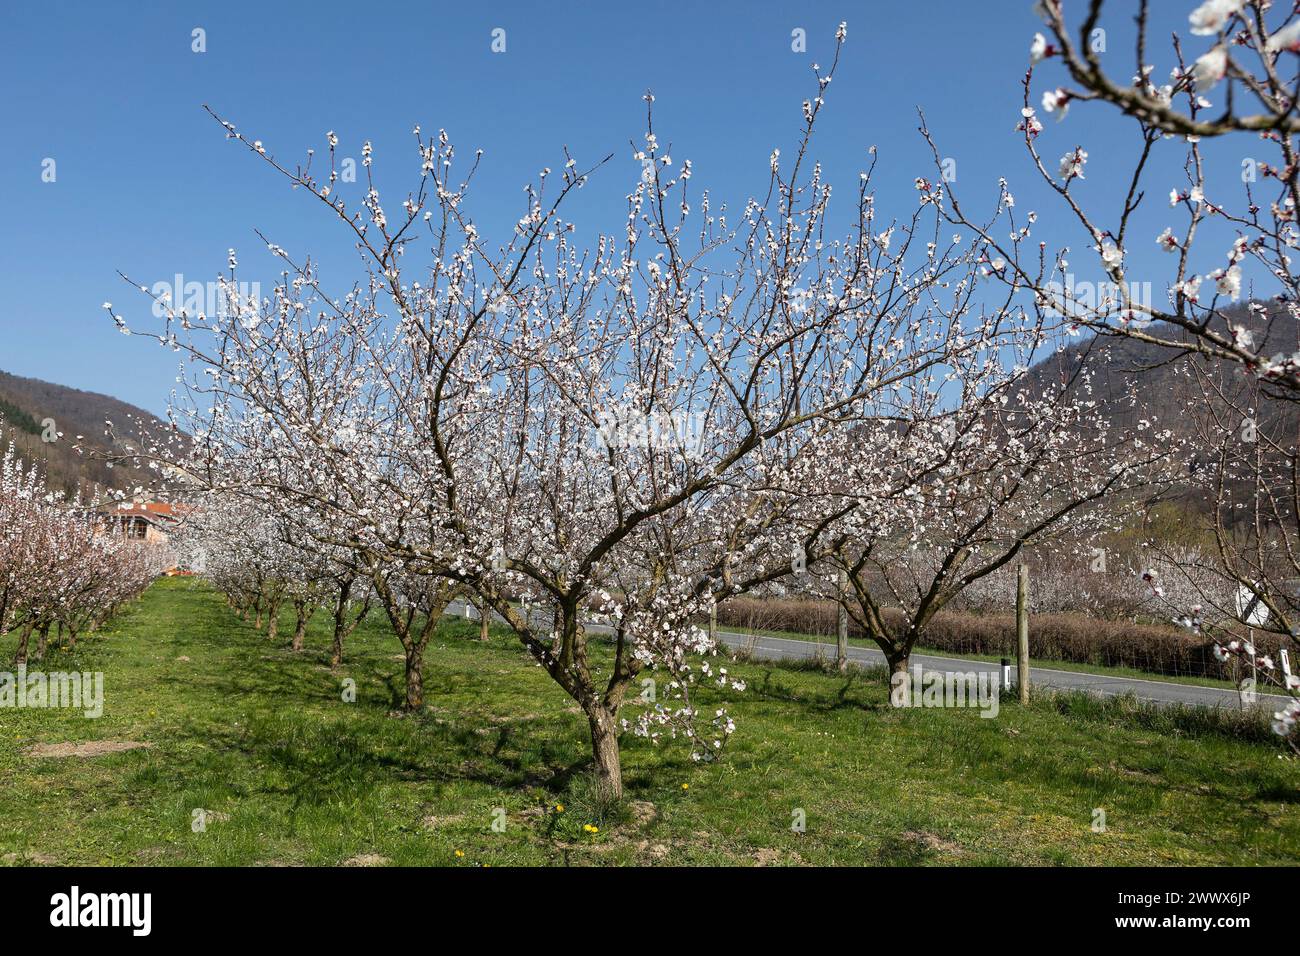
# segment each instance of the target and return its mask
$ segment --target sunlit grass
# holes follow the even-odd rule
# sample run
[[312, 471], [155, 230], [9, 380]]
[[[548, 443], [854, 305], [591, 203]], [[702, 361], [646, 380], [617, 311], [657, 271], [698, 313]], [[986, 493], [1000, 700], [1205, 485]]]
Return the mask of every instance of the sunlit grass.
[[[1300, 855], [1299, 770], [1256, 723], [1200, 711], [1156, 711], [1126, 700], [1102, 702], [1078, 696], [1043, 697], [1025, 710], [1006, 699], [996, 719], [981, 719], [978, 710], [893, 710], [879, 673], [831, 675], [808, 669], [739, 663], [732, 668], [751, 683], [746, 693], [701, 694], [705, 709], [726, 701], [739, 727], [722, 763], [694, 765], [683, 747], [624, 738], [625, 801], [603, 805], [589, 783], [586, 720], [504, 631], [481, 645], [476, 621], [446, 620], [427, 656], [425, 712], [402, 716], [400, 646], [377, 618], [358, 629], [339, 674], [330, 673], [325, 618], [314, 622], [305, 653], [269, 644], [200, 582], [162, 581], [102, 635], [43, 666], [105, 671], [105, 714], [99, 721], [56, 710], [0, 710], [0, 857], [9, 862], [211, 864], [589, 865], [644, 864], [1222, 864], [1291, 863]], [[22, 752], [32, 744], [94, 739], [142, 741], [152, 747], [91, 758], [32, 758]], [[1094, 809], [1105, 810], [1106, 832], [1093, 832]], [[343, 701], [347, 679], [356, 681], [356, 702]], [[194, 812], [206, 810], [206, 826], [196, 833]], [[792, 829], [802, 810], [806, 832]]]

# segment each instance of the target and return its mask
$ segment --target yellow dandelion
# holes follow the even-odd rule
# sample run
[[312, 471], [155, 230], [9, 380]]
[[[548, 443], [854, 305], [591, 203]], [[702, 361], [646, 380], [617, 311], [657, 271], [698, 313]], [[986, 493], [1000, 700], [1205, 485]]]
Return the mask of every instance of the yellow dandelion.
[[563, 804], [555, 804], [555, 811], [558, 813], [563, 813], [565, 809]]
[[454, 851], [456, 857], [461, 858], [465, 857], [464, 851], [458, 849]]

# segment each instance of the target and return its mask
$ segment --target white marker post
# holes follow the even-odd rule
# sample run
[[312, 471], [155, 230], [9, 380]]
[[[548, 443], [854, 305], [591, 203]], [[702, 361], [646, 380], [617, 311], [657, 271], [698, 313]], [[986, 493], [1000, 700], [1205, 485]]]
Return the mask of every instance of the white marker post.
[[[1251, 690], [1253, 695], [1257, 687], [1257, 668], [1253, 629], [1264, 625], [1269, 617], [1269, 610], [1260, 597], [1257, 585], [1248, 586], [1242, 585], [1237, 592], [1235, 602], [1239, 621], [1247, 627], [1248, 645], [1250, 649], [1251, 677]], [[1241, 697], [1243, 710], [1246, 702], [1244, 692]]]

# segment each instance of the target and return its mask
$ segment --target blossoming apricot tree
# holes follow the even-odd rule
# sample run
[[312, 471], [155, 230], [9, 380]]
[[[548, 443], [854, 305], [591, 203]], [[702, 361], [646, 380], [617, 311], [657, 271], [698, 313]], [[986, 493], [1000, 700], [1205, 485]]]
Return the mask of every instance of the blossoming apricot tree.
[[32, 652], [30, 641], [33, 634], [37, 635], [36, 658], [43, 657], [52, 627], [75, 645], [78, 636], [104, 624], [123, 603], [137, 596], [164, 568], [165, 558], [156, 547], [127, 539], [94, 511], [47, 489], [38, 468], [24, 465], [11, 444], [0, 462], [0, 636], [16, 631], [19, 637], [14, 661], [24, 665]]
[[[918, 179], [921, 201], [900, 219], [879, 211], [868, 167], [849, 200], [845, 236], [831, 232], [830, 189], [810, 147], [846, 34], [841, 25], [830, 69], [815, 68], [816, 92], [802, 105], [803, 129], [791, 156], [770, 153], [766, 192], [734, 213], [694, 186], [691, 162], [674, 160], [656, 132], [649, 94], [644, 138], [632, 148], [633, 180], [621, 226], [581, 247], [566, 202], [608, 159], [582, 170], [567, 152], [559, 173], [547, 168], [524, 191], [524, 207], [510, 234], [494, 244], [481, 235], [466, 200], [480, 156], [463, 168], [447, 135], [413, 132], [420, 177], [395, 210], [381, 198], [366, 143], [364, 193], [356, 204], [344, 197], [332, 132], [324, 155], [290, 166], [222, 119], [224, 131], [339, 222], [363, 257], [365, 276], [342, 295], [331, 294], [313, 261], [267, 241], [281, 273], [267, 300], [241, 299], [234, 253], [223, 279], [231, 309], [205, 316], [160, 301], [166, 325], [148, 333], [185, 356], [187, 389], [175, 413], [192, 436], [176, 464], [218, 494], [236, 496], [349, 559], [338, 562], [363, 574], [407, 649], [408, 706], [422, 704], [419, 675], [429, 624], [460, 589], [497, 614], [587, 717], [599, 786], [621, 795], [620, 731], [686, 737], [699, 760], [720, 752], [733, 725], [723, 707], [702, 721], [692, 689], [700, 676], [734, 689], [738, 682], [706, 661], [713, 643], [701, 624], [718, 599], [797, 573], [835, 544], [842, 556], [862, 534], [926, 523], [964, 537], [954, 553], [966, 553], [982, 539], [979, 474], [997, 473], [1002, 503], [1020, 519], [1011, 546], [1124, 480], [1124, 466], [1084, 477], [1060, 438], [1087, 408], [1013, 396], [1023, 361], [1053, 341], [1049, 320], [995, 290], [1007, 265], [978, 229], [945, 238], [950, 213], [938, 190]], [[629, 688], [649, 668], [667, 669], [666, 699], [621, 722]], [[1020, 470], [998, 469], [1000, 441]], [[962, 531], [943, 523], [960, 510]]]

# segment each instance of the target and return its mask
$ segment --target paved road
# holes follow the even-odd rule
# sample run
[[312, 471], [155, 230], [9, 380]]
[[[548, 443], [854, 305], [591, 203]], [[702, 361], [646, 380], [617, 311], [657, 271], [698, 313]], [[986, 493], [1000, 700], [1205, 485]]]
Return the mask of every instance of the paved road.
[[[1082, 691], [1105, 697], [1133, 694], [1137, 699], [1163, 705], [1178, 704], [1217, 707], [1242, 708], [1241, 696], [1238, 691], [1198, 685], [1064, 670], [1035, 666], [1030, 671], [1030, 685]], [[760, 660], [803, 660], [820, 658], [834, 662], [837, 652], [834, 644], [767, 636], [752, 636], [738, 632], [718, 631], [717, 639], [733, 650], [750, 649], [752, 658]], [[924, 671], [959, 672], [985, 672], [1000, 676], [1001, 668], [998, 663], [928, 655], [913, 654], [911, 664], [921, 666]], [[866, 666], [884, 666], [884, 654], [873, 648], [850, 646], [848, 653], [851, 662]], [[1260, 694], [1254, 706], [1270, 711], [1279, 709], [1290, 699], [1282, 695]], [[464, 616], [466, 607], [460, 601], [448, 608], [448, 613]], [[1015, 681], [1015, 666], [1010, 669], [1011, 681]], [[608, 630], [593, 624], [590, 629], [597, 631]]]

